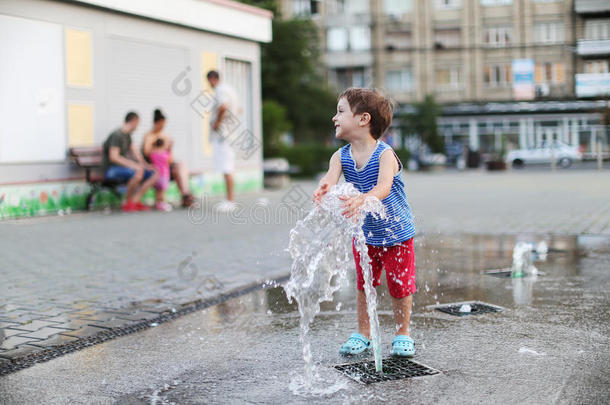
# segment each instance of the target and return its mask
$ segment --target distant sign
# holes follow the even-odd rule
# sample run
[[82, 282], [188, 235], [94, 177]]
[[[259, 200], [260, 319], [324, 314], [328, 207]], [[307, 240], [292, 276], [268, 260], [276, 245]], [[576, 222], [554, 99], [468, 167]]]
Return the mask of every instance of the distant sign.
[[535, 94], [534, 77], [534, 71], [535, 67], [533, 59], [514, 59], [512, 62], [513, 88], [513, 97], [518, 100], [529, 100], [534, 99]]
[[610, 95], [610, 73], [598, 73], [594, 74], [575, 74], [575, 88], [577, 97], [588, 97]]

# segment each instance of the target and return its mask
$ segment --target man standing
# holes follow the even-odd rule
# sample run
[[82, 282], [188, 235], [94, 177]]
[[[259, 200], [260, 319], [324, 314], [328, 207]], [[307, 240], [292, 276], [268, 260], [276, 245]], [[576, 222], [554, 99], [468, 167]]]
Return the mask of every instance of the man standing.
[[140, 202], [143, 195], [150, 187], [154, 185], [159, 175], [152, 166], [145, 162], [137, 148], [134, 147], [131, 136], [139, 124], [139, 118], [136, 112], [128, 112], [126, 116], [122, 127], [116, 130], [109, 135], [103, 146], [103, 163], [106, 180], [122, 183], [127, 182], [126, 200], [122, 206], [123, 212], [142, 211], [146, 211], [150, 208]]
[[223, 174], [225, 179], [227, 200], [218, 205], [218, 210], [228, 212], [233, 211], [236, 207], [234, 200], [234, 181], [233, 177], [235, 153], [227, 138], [231, 134], [230, 131], [235, 130], [234, 125], [236, 121], [232, 123], [230, 121], [235, 120], [238, 114], [238, 103], [237, 96], [233, 88], [221, 81], [218, 71], [212, 70], [207, 73], [207, 79], [211, 86], [215, 91], [216, 102], [212, 111], [211, 122], [211, 141], [213, 148], [215, 168]]

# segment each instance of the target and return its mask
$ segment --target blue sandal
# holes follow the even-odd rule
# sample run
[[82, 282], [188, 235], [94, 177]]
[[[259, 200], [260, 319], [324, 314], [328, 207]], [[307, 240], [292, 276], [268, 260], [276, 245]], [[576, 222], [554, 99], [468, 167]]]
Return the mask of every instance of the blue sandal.
[[359, 354], [363, 352], [371, 347], [371, 343], [366, 337], [359, 333], [352, 333], [350, 337], [340, 348], [340, 354], [347, 355], [352, 355]]
[[415, 353], [414, 341], [411, 337], [404, 335], [398, 335], [394, 337], [392, 344], [392, 356], [401, 357], [412, 357]]

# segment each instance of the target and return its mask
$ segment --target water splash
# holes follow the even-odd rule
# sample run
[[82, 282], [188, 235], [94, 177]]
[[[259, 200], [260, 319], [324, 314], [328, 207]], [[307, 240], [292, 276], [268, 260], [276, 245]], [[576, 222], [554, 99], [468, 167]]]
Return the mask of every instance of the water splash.
[[382, 204], [377, 198], [366, 198], [361, 215], [355, 220], [348, 219], [342, 215], [344, 202], [338, 198], [342, 196], [356, 196], [361, 194], [349, 183], [342, 183], [333, 187], [322, 199], [319, 205], [314, 206], [305, 218], [299, 221], [290, 233], [289, 252], [293, 260], [290, 279], [284, 287], [287, 297], [297, 302], [300, 315], [300, 337], [305, 365], [304, 383], [310, 388], [312, 381], [317, 380], [318, 375], [312, 361], [311, 346], [308, 334], [311, 323], [320, 310], [320, 302], [331, 301], [335, 292], [347, 282], [347, 268], [353, 268], [352, 241], [360, 255], [360, 264], [363, 270], [367, 300], [367, 311], [370, 319], [371, 329], [376, 364], [381, 371], [381, 355], [379, 333], [379, 325], [376, 309], [376, 293], [372, 283], [372, 273], [365, 237], [361, 228], [367, 213], [383, 218], [386, 214]]
[[523, 277], [527, 275], [537, 275], [537, 268], [533, 265], [532, 252], [534, 248], [532, 244], [524, 242], [518, 242], [515, 246], [513, 252], [513, 262], [511, 272], [511, 276], [514, 278], [518, 278]]

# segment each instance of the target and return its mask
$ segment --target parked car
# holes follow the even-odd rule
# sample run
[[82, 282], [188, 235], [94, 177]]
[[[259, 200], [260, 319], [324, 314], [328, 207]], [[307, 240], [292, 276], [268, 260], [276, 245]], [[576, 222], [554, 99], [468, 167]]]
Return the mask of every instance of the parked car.
[[551, 163], [554, 148], [555, 162], [561, 167], [566, 168], [570, 166], [573, 162], [582, 160], [582, 154], [576, 146], [572, 146], [560, 141], [554, 141], [553, 148], [549, 142], [543, 142], [539, 147], [524, 149], [513, 150], [508, 153], [506, 157], [506, 162], [517, 168], [522, 167], [526, 164], [546, 164]]

